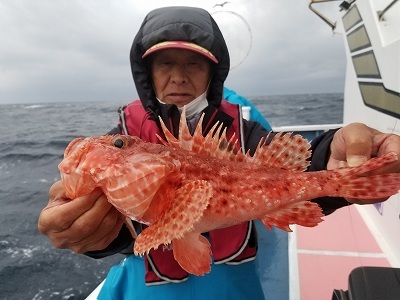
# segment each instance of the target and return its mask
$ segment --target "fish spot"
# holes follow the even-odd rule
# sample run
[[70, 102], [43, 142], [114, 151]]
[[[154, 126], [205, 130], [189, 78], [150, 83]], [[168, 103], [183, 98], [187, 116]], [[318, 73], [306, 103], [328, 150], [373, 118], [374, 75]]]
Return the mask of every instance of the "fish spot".
[[307, 147], [301, 147], [299, 151], [302, 153], [306, 152], [307, 151]]
[[364, 183], [355, 183], [354, 185], [353, 183], [353, 188], [356, 189], [362, 189], [364, 187]]
[[190, 206], [188, 210], [188, 211], [192, 213], [196, 213], [198, 209], [196, 206]]

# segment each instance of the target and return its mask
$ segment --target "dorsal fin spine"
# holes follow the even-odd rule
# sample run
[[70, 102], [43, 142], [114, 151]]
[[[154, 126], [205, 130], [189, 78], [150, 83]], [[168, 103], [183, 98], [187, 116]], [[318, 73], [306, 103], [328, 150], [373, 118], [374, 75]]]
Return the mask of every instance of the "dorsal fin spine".
[[[192, 136], [189, 130], [186, 119], [186, 108], [184, 107], [181, 114], [179, 128], [179, 139], [175, 138], [165, 125], [162, 119], [159, 117], [162, 129], [166, 140], [163, 140], [158, 134], [157, 136], [163, 145], [170, 146], [187, 150], [197, 153], [205, 154], [214, 157], [226, 160], [231, 160], [235, 161], [244, 159], [242, 157], [239, 158], [235, 152], [238, 142], [235, 138], [235, 133], [227, 142], [227, 129], [223, 128], [223, 124], [219, 121], [214, 124], [206, 136], [203, 136], [202, 125], [204, 118], [204, 114], [202, 114]], [[237, 152], [239, 153], [243, 156], [242, 152]]]

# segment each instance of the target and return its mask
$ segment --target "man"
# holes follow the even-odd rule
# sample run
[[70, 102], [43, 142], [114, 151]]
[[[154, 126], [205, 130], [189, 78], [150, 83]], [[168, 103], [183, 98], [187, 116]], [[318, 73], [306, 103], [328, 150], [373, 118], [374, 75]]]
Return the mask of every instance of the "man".
[[[228, 135], [236, 134], [241, 147], [246, 151], [254, 152], [259, 140], [268, 133], [259, 123], [241, 119], [238, 106], [222, 100], [223, 85], [229, 71], [229, 53], [219, 28], [209, 13], [202, 9], [186, 7], [168, 7], [154, 10], [147, 15], [134, 40], [130, 54], [132, 73], [140, 99], [120, 109], [120, 125], [110, 132], [135, 135], [149, 142], [157, 143], [156, 133], [161, 133], [158, 117], [162, 118], [173, 134], [177, 135], [181, 108], [185, 105], [189, 128], [194, 129], [201, 114], [205, 113], [204, 128], [205, 133], [217, 122], [222, 122], [227, 129]], [[66, 198], [62, 182], [57, 182], [50, 189], [50, 201], [41, 213], [38, 225], [41, 232], [47, 235], [56, 247], [65, 248], [97, 258], [121, 252], [129, 255], [120, 265], [112, 268], [98, 299], [154, 299], [158, 297], [168, 299], [263, 299], [263, 294], [254, 261], [257, 249], [257, 239], [253, 222], [247, 222], [227, 228], [215, 230], [205, 234], [211, 241], [214, 262], [211, 272], [203, 277], [190, 276], [173, 259], [171, 248], [165, 247], [150, 251], [143, 259], [131, 255], [133, 239], [123, 222], [124, 217], [110, 205], [102, 192], [96, 189], [92, 193], [72, 200]], [[357, 165], [371, 157], [393, 151], [400, 155], [400, 137], [379, 132], [362, 124], [351, 124], [339, 130], [329, 132], [313, 140], [310, 170], [334, 169], [346, 164]], [[315, 199], [326, 214], [348, 204], [344, 198]], [[396, 163], [387, 171], [400, 172], [400, 164]], [[136, 230], [140, 231], [143, 225], [135, 224]]]

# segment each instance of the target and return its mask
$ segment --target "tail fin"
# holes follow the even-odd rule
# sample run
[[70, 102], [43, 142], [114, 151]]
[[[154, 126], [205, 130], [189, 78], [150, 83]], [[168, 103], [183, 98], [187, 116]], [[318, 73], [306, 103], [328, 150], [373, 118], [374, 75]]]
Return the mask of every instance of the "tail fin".
[[396, 153], [389, 153], [381, 157], [377, 157], [370, 160], [358, 167], [335, 170], [338, 175], [338, 181], [339, 187], [336, 194], [339, 196], [347, 198], [370, 199], [387, 198], [397, 193], [400, 189], [400, 174], [396, 173], [377, 175], [369, 175], [365, 173], [375, 170], [392, 163], [398, 160]]

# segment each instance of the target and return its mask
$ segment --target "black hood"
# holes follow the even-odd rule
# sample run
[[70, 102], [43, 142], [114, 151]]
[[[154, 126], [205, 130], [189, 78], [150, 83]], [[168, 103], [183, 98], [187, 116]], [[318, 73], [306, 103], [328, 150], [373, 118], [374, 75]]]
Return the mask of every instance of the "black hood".
[[[157, 115], [161, 114], [160, 107], [161, 105], [156, 98], [152, 85], [151, 76], [145, 59], [142, 59], [144, 52], [155, 44], [165, 41], [187, 41], [197, 44], [211, 52], [218, 59], [218, 64], [213, 64], [213, 73], [209, 88], [208, 101], [214, 106], [219, 107], [223, 96], [223, 85], [229, 71], [230, 65], [229, 53], [223, 36], [215, 21], [207, 11], [199, 8], [191, 7], [165, 7], [151, 11], [145, 18], [133, 42], [130, 54], [131, 69], [138, 94], [144, 108], [153, 112]], [[165, 109], [170, 110], [172, 105], [166, 105]]]

